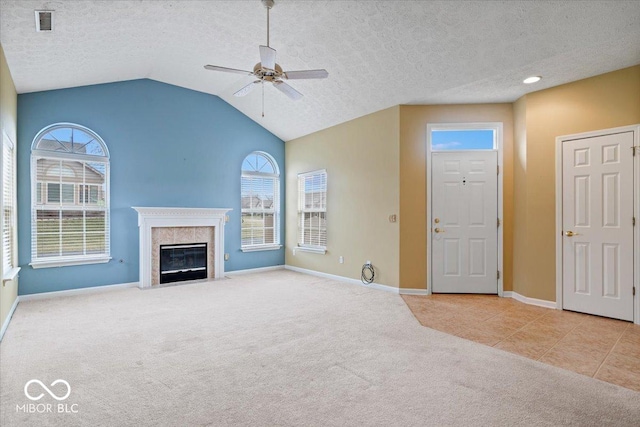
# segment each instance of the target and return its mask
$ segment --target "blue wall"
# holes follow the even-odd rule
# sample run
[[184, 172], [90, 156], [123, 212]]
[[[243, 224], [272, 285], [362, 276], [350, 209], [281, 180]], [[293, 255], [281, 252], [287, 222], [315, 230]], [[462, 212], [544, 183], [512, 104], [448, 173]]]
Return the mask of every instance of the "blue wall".
[[[243, 158], [254, 150], [266, 151], [273, 156], [284, 172], [284, 142], [216, 96], [201, 93], [150, 80], [130, 81], [18, 95], [18, 228], [21, 295], [139, 281], [137, 213], [130, 207], [137, 206], [233, 208], [225, 230], [225, 252], [230, 253], [230, 259], [225, 264], [225, 271], [253, 268], [284, 264], [284, 250], [244, 253], [240, 251], [240, 169]], [[33, 139], [43, 127], [59, 122], [68, 122], [83, 125], [96, 132], [108, 145], [111, 163], [111, 262], [104, 264], [36, 269], [31, 269], [31, 223], [30, 150]], [[284, 176], [281, 180], [281, 241], [284, 242]]]

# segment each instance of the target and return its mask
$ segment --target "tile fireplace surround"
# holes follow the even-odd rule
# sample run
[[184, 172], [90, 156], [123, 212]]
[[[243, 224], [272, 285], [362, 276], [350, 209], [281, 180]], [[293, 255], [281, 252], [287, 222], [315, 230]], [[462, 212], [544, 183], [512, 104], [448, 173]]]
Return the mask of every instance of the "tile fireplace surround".
[[159, 244], [188, 243], [199, 241], [208, 243], [208, 267], [210, 271], [209, 278], [215, 279], [224, 277], [224, 228], [226, 214], [232, 209], [216, 208], [133, 207], [138, 213], [138, 220], [140, 244], [139, 258], [140, 270], [139, 288], [148, 288], [159, 283], [158, 275], [159, 263]]

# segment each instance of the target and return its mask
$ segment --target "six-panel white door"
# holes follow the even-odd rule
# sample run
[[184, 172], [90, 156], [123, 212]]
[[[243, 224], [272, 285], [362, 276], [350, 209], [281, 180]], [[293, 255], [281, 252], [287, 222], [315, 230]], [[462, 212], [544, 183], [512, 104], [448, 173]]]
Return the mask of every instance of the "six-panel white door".
[[563, 164], [563, 238], [563, 309], [633, 321], [633, 161], [632, 153], [633, 132], [615, 134], [565, 141], [562, 148]]
[[497, 182], [497, 151], [474, 151], [432, 152], [432, 162], [431, 187], [432, 191], [431, 240], [432, 293], [473, 293], [496, 294], [498, 290], [497, 267], [498, 240], [497, 225], [498, 189]]

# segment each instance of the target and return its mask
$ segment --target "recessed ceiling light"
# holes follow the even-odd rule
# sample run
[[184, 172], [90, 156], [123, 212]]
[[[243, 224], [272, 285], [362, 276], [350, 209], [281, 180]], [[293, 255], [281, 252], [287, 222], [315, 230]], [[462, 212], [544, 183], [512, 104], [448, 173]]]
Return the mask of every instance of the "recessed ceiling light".
[[537, 82], [541, 80], [541, 76], [532, 76], [523, 80], [523, 83], [528, 84], [536, 83]]

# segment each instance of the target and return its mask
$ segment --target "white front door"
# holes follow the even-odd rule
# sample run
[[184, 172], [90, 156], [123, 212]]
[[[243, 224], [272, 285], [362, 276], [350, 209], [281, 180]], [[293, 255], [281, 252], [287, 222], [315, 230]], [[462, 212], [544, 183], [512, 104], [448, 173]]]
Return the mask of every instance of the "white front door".
[[431, 239], [432, 293], [474, 293], [497, 294], [498, 290], [497, 270], [498, 266], [498, 194], [497, 151], [454, 151], [450, 152], [432, 152], [431, 188], [432, 192]]
[[564, 141], [562, 149], [562, 210], [563, 300], [563, 309], [633, 321], [633, 159], [632, 155], [633, 131], [614, 134]]

